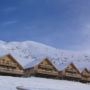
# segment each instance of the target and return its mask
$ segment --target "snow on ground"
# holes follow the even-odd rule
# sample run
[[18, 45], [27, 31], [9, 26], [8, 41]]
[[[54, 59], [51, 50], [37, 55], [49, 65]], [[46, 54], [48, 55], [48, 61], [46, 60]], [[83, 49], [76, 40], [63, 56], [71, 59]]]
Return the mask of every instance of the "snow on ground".
[[18, 86], [26, 88], [26, 90], [90, 90], [90, 84], [85, 84], [78, 82], [71, 81], [61, 80], [49, 79], [41, 78], [31, 77], [27, 78], [17, 77], [4, 76], [0, 76], [0, 90], [16, 90], [17, 85]]

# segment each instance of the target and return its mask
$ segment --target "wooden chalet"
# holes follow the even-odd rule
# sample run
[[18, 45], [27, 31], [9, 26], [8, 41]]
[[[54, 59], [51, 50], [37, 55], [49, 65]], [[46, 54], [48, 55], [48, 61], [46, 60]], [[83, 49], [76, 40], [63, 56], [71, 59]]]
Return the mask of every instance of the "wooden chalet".
[[[31, 67], [29, 67], [26, 69], [25, 70], [26, 75], [30, 76], [31, 75], [39, 76], [48, 77], [58, 77], [58, 71], [52, 63], [48, 58], [45, 58], [45, 59], [39, 62], [38, 61], [37, 59], [36, 62], [38, 62], [38, 63]], [[32, 65], [34, 63], [29, 63]], [[34, 62], [35, 62], [35, 61], [34, 60]]]
[[[55, 64], [57, 63], [53, 62], [47, 58], [46, 58], [42, 60], [36, 60], [31, 62], [28, 60], [27, 59], [26, 63], [24, 59], [17, 60], [18, 59], [14, 57], [10, 54], [8, 54], [2, 57], [0, 57], [0, 75], [5, 75], [20, 76], [31, 76], [31, 75], [35, 76], [44, 77], [55, 78], [59, 78], [72, 80], [76, 80], [84, 82], [90, 82], [90, 73], [88, 69], [86, 68], [80, 73], [81, 72], [77, 68], [73, 63], [67, 64], [69, 63], [65, 64], [60, 64], [59, 66]], [[22, 62], [20, 61], [22, 60]]]
[[79, 71], [73, 63], [68, 64], [70, 65], [66, 65], [68, 66], [61, 71], [59, 71], [59, 77], [64, 79], [75, 80], [80, 80], [81, 76]]
[[23, 67], [11, 56], [13, 55], [8, 54], [2, 57], [0, 57], [0, 75], [9, 75], [18, 76], [22, 76], [23, 74]]
[[81, 81], [84, 82], [90, 82], [90, 73], [88, 69], [86, 67], [81, 73]]

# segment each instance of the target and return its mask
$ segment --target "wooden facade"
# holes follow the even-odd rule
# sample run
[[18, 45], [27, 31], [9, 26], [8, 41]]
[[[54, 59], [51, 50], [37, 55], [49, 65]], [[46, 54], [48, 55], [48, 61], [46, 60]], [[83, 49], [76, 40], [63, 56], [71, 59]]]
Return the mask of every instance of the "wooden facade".
[[[50, 77], [55, 77], [65, 79], [79, 81], [83, 81], [87, 82], [90, 81], [90, 72], [86, 69], [82, 71], [84, 72], [80, 73], [80, 72], [73, 63], [70, 63], [67, 67], [60, 71], [56, 69], [52, 63], [51, 63], [47, 58], [43, 60], [38, 64], [30, 68], [25, 69], [25, 74], [28, 76], [32, 75], [36, 76], [40, 76], [41, 78], [41, 76]], [[85, 73], [86, 76], [84, 76]], [[88, 80], [87, 78], [88, 76]]]
[[79, 71], [73, 63], [70, 64], [63, 70], [59, 72], [59, 77], [64, 79], [68, 79], [71, 80], [69, 79], [74, 80], [80, 80], [81, 76]]
[[84, 82], [90, 82], [90, 73], [86, 67], [81, 73], [81, 81]]
[[31, 68], [27, 68], [25, 71], [26, 75], [31, 75], [32, 74], [36, 76], [40, 76], [49, 77], [58, 77], [58, 71], [51, 62], [51, 60], [50, 62], [47, 58], [43, 60], [38, 64]]
[[13, 59], [13, 56], [9, 54], [2, 57], [0, 57], [0, 75], [5, 75], [20, 76], [25, 76], [23, 75], [29, 76], [33, 75], [36, 76], [54, 78], [54, 77], [57, 78], [67, 79], [72, 80], [76, 80], [84, 82], [90, 82], [90, 73], [88, 69], [86, 68], [80, 73], [79, 71], [73, 63], [71, 63], [68, 65], [67, 66], [67, 67], [59, 71], [48, 58], [46, 58], [43, 60], [35, 64], [29, 68], [23, 69], [23, 68], [14, 57]]
[[12, 76], [16, 75], [21, 76], [23, 75], [23, 69], [21, 65], [9, 54], [7, 55], [6, 55], [2, 57], [0, 57], [0, 74], [5, 75], [14, 75]]

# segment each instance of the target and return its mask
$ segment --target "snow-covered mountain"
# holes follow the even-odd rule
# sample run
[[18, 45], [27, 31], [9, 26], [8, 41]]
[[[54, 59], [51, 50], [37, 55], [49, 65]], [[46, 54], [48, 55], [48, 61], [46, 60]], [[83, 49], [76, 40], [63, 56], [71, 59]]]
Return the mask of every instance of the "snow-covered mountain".
[[60, 69], [62, 65], [64, 66], [72, 62], [75, 64], [80, 71], [84, 68], [86, 67], [87, 68], [90, 70], [90, 54], [82, 52], [70, 51], [60, 50], [46, 45], [39, 43], [31, 41], [17, 42], [8, 42], [0, 41], [0, 56], [2, 56], [6, 54], [10, 54], [8, 53], [12, 54], [13, 57], [17, 59], [19, 63], [24, 66], [31, 62], [35, 60], [41, 60], [47, 57], [48, 58]]

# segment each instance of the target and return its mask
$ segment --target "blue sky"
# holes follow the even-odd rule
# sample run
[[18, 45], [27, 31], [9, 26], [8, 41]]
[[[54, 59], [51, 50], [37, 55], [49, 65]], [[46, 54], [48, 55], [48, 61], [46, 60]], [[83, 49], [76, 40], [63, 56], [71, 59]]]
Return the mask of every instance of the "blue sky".
[[0, 0], [0, 40], [9, 41], [21, 41], [30, 40], [40, 42], [45, 44], [50, 45], [57, 48], [68, 50], [84, 50], [89, 51], [90, 49], [90, 0]]

